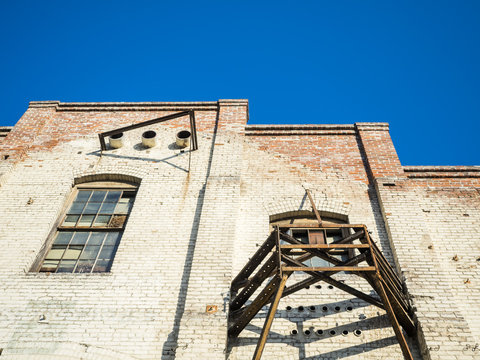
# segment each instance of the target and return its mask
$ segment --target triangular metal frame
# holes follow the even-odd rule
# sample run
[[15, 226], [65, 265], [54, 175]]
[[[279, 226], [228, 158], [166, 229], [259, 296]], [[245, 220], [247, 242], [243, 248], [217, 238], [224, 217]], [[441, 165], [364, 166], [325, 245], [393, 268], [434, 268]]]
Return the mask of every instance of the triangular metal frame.
[[[317, 211], [318, 225], [290, 225], [289, 228], [333, 229], [349, 228], [351, 234], [330, 244], [304, 244], [277, 227], [270, 235], [232, 282], [231, 289], [235, 295], [230, 303], [230, 312], [229, 317], [231, 324], [228, 330], [229, 337], [236, 338], [260, 310], [264, 306], [271, 303], [253, 358], [260, 360], [280, 299], [319, 281], [323, 281], [386, 311], [404, 356], [408, 360], [413, 360], [412, 356], [400, 326], [410, 335], [415, 335], [416, 329], [402, 282], [371, 238], [365, 225], [333, 224], [322, 223]], [[366, 294], [330, 277], [340, 271], [347, 271], [365, 279], [378, 294], [379, 299]], [[356, 249], [360, 254], [342, 262], [328, 253], [335, 249]], [[296, 271], [307, 273], [310, 277], [286, 288], [287, 278]], [[318, 257], [329, 262], [332, 267], [308, 267], [302, 263], [314, 257]], [[244, 305], [270, 276], [268, 283], [249, 305]]]

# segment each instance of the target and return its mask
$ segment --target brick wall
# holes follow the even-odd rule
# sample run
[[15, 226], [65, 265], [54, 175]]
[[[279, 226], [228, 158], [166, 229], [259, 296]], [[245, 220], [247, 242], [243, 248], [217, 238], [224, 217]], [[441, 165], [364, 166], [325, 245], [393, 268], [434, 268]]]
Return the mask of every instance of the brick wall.
[[[479, 167], [401, 167], [386, 124], [358, 123], [354, 125], [248, 125], [248, 104], [244, 99], [195, 103], [88, 103], [34, 102], [0, 145], [0, 154], [9, 156], [0, 162], [0, 242], [5, 250], [0, 253], [0, 309], [0, 346], [6, 359], [55, 358], [133, 359], [251, 358], [266, 314], [263, 309], [236, 341], [226, 337], [230, 282], [269, 233], [269, 215], [310, 208], [302, 184], [308, 183], [320, 212], [338, 215], [352, 223], [365, 223], [386, 256], [405, 279], [419, 326], [418, 338], [408, 338], [415, 359], [472, 358], [479, 355], [480, 318], [472, 309], [479, 307], [478, 242], [480, 171]], [[326, 358], [365, 359], [402, 359], [402, 354], [384, 311], [321, 283], [282, 300], [263, 357], [267, 359]], [[110, 273], [98, 274], [50, 274], [28, 272], [53, 228], [77, 179], [116, 179], [120, 177], [139, 180], [140, 185], [132, 212]], [[159, 145], [148, 150], [139, 145], [142, 128], [125, 133], [125, 147], [100, 153], [97, 133], [194, 108], [197, 122], [199, 151], [182, 152], [173, 146], [175, 132], [188, 126], [188, 116], [150, 127], [158, 133]], [[369, 293], [369, 285], [345, 273], [338, 278]], [[304, 329], [324, 330], [325, 336], [302, 336]], [[297, 306], [315, 306], [315, 310], [299, 312]], [[217, 306], [218, 312], [206, 314], [207, 305]], [[355, 329], [363, 330], [360, 338], [353, 335]], [[297, 329], [301, 335], [291, 336], [290, 330]]]

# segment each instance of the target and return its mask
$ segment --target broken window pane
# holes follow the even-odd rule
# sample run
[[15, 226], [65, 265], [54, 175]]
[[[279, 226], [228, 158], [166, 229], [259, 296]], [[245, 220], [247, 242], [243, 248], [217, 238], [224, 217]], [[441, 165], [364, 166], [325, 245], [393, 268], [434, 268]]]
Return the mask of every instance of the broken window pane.
[[340, 240], [342, 239], [342, 235], [341, 230], [328, 230], [326, 231], [327, 235], [327, 243], [331, 243], [335, 241]]
[[114, 215], [109, 225], [109, 227], [123, 227], [123, 225], [126, 220], [126, 216], [124, 215]]
[[75, 273], [90, 273], [93, 267], [94, 260], [80, 260], [77, 265], [76, 270], [75, 268]]
[[293, 237], [302, 243], [307, 244], [309, 243], [308, 238], [308, 232], [305, 230], [298, 231], [297, 229], [297, 231], [293, 231]]

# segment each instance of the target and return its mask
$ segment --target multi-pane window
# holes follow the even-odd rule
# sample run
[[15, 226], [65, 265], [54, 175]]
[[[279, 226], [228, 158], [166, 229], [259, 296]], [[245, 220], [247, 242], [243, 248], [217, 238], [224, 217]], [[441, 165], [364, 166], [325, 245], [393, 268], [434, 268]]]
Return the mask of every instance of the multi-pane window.
[[134, 188], [97, 188], [93, 189], [79, 188], [72, 202], [69, 206], [58, 228], [51, 245], [37, 271], [44, 272], [95, 273], [109, 271], [123, 232], [125, 224], [133, 204], [136, 192]]
[[[330, 244], [349, 235], [350, 231], [348, 228], [312, 228], [311, 225], [317, 225], [318, 223], [315, 217], [290, 216], [282, 217], [275, 221], [271, 222], [271, 226], [279, 226], [280, 230], [287, 233], [295, 238], [302, 243], [307, 244]], [[329, 254], [341, 261], [344, 262], [353, 257], [355, 253], [351, 250], [345, 249], [330, 249]], [[318, 257], [314, 257], [303, 262], [306, 266], [313, 267], [329, 267], [333, 266], [331, 263]], [[322, 217], [324, 223], [326, 224], [333, 225], [337, 223], [346, 223], [346, 221]], [[298, 226], [297, 228], [289, 227], [292, 225]], [[301, 228], [304, 224], [306, 228]]]
[[[343, 238], [348, 235], [348, 229], [289, 229], [288, 232], [299, 241], [305, 244], [330, 244]], [[333, 266], [331, 263], [318, 257], [314, 257], [304, 262], [305, 265], [312, 267], [328, 267]], [[349, 251], [346, 249], [333, 249], [329, 251], [332, 256], [343, 262], [349, 260]]]

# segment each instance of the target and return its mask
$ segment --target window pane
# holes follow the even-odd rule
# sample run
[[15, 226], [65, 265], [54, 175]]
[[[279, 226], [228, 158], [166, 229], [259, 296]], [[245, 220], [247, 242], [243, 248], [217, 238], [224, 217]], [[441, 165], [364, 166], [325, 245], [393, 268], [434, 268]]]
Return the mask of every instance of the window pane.
[[75, 202], [86, 202], [90, 196], [90, 195], [92, 191], [90, 190], [80, 190], [77, 195]]
[[85, 214], [96, 214], [100, 208], [101, 204], [102, 203], [95, 203], [89, 202], [85, 208], [84, 213]]
[[83, 209], [85, 205], [85, 203], [83, 202], [74, 202], [67, 213], [70, 214], [81, 214]]
[[332, 266], [329, 262], [320, 258], [316, 257], [315, 257], [311, 259], [312, 266], [315, 267], [328, 267]]
[[90, 273], [93, 267], [94, 261], [95, 260], [83, 260], [85, 261], [80, 260], [75, 270], [75, 273]]
[[107, 202], [117, 202], [120, 197], [120, 196], [122, 193], [122, 191], [109, 191], [107, 196], [105, 200]]
[[67, 247], [57, 247], [51, 249], [46, 256], [45, 259], [53, 259], [60, 260], [65, 251], [65, 248]]
[[59, 261], [57, 260], [45, 260], [41, 267], [40, 272], [55, 272], [55, 271], [57, 268]]
[[93, 245], [101, 245], [105, 236], [105, 233], [99, 232], [92, 232], [90, 238], [88, 242], [88, 246]]
[[111, 216], [109, 215], [99, 215], [95, 221], [94, 227], [95, 226], [102, 226], [106, 227], [108, 224], [110, 220]]
[[97, 260], [97, 261], [93, 270], [94, 273], [99, 272], [105, 272], [109, 269], [110, 261], [111, 260]]
[[73, 269], [76, 263], [76, 261], [74, 260], [62, 260], [57, 270], [57, 273], [64, 272], [73, 272]]
[[79, 217], [78, 215], [67, 215], [65, 218], [63, 225], [64, 226], [75, 226], [77, 221]]
[[99, 256], [99, 259], [110, 259], [113, 257], [113, 253], [115, 248], [114, 246], [103, 246]]
[[88, 238], [89, 234], [88, 232], [76, 232], [71, 242], [71, 245], [84, 245], [86, 242]]
[[129, 199], [120, 199], [120, 201], [117, 205], [115, 210], [115, 214], [128, 214], [131, 208], [131, 204]]
[[101, 191], [95, 190], [97, 191], [94, 191], [90, 199], [90, 202], [102, 202], [106, 195], [107, 191]]
[[69, 247], [65, 252], [64, 256], [63, 257], [64, 260], [74, 260], [78, 259], [83, 248], [82, 246], [69, 246]]
[[72, 236], [73, 232], [67, 231], [69, 232], [58, 232], [54, 242], [55, 245], [67, 245], [69, 242]]
[[92, 223], [95, 216], [93, 215], [83, 215], [81, 218], [79, 223], [78, 226], [91, 226]]
[[88, 259], [96, 259], [98, 253], [100, 248], [100, 246], [86, 246], [80, 258], [81, 259], [83, 260]]
[[120, 233], [118, 232], [110, 232], [112, 233], [108, 233], [108, 234], [105, 241], [105, 245], [113, 245], [113, 246], [117, 245], [120, 239]]
[[114, 212], [115, 206], [116, 208], [116, 203], [103, 203], [102, 207], [99, 213], [104, 214], [113, 214]]
[[309, 260], [304, 261], [303, 264], [309, 267], [312, 267], [312, 263], [310, 258]]

